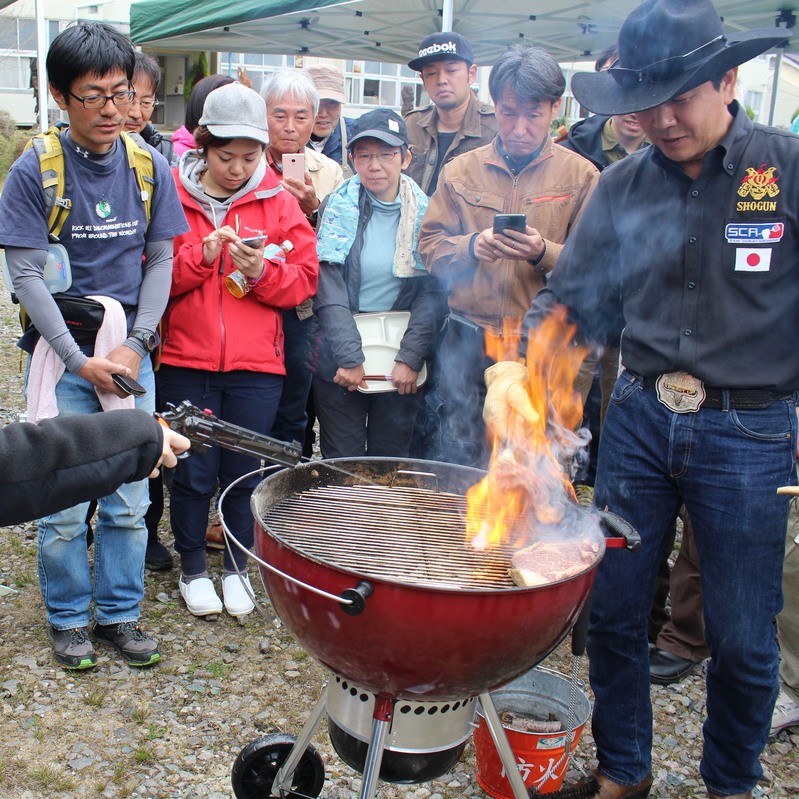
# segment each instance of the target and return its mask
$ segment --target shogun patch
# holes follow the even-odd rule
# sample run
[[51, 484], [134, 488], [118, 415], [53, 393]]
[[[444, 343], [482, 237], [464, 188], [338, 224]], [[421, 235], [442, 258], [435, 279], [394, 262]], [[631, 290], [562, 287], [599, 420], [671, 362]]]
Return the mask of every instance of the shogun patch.
[[737, 244], [774, 243], [781, 241], [784, 234], [784, 222], [774, 222], [752, 223], [744, 222], [742, 223], [728, 223], [725, 228], [725, 238], [728, 243]]
[[746, 169], [746, 174], [737, 192], [740, 197], [750, 197], [757, 202], [767, 196], [771, 198], [776, 197], [779, 193], [778, 181], [779, 179], [776, 175], [776, 167], [773, 166], [767, 167], [764, 163], [757, 169], [750, 167]]

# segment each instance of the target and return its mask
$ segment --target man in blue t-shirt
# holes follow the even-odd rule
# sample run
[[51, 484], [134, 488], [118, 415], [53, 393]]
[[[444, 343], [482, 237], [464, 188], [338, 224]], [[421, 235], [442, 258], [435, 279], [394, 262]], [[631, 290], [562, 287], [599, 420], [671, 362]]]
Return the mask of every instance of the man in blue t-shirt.
[[[16, 293], [34, 325], [19, 344], [32, 353], [27, 386], [29, 417], [94, 413], [125, 404], [126, 393], [113, 380], [114, 374], [135, 379], [147, 390], [134, 404], [150, 413], [154, 411], [154, 384], [149, 354], [157, 344], [156, 328], [170, 294], [173, 237], [188, 230], [166, 159], [152, 149], [154, 177], [149, 225], [143, 197], [120, 136], [131, 99], [134, 50], [129, 40], [109, 25], [82, 22], [66, 29], [52, 42], [46, 61], [51, 95], [69, 118], [69, 127], [59, 136], [64, 153], [65, 193], [72, 206], [59, 238], [69, 257], [73, 283], [63, 294], [73, 298], [101, 297], [105, 318], [98, 338], [84, 330], [76, 341], [74, 309], [62, 313], [43, 280], [49, 240], [46, 199], [36, 152], [27, 150], [10, 170], [0, 202], [0, 237]], [[138, 627], [147, 535], [143, 519], [149, 501], [146, 480], [141, 480], [100, 499], [94, 546], [94, 580], [86, 554], [87, 502], [39, 520], [39, 576], [55, 658], [68, 669], [87, 669], [97, 662], [88, 631], [94, 598], [94, 638], [114, 646], [130, 666], [147, 666], [160, 660], [157, 643]]]

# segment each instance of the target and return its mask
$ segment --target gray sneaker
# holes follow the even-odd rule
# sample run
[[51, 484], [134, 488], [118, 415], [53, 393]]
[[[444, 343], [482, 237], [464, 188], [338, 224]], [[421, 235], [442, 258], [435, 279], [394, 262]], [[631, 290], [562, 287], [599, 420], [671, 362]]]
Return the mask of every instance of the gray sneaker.
[[799, 705], [788, 692], [781, 687], [773, 713], [769, 736], [776, 736], [781, 730], [799, 725]]
[[161, 658], [157, 643], [154, 639], [140, 629], [136, 622], [125, 622], [117, 624], [103, 625], [96, 623], [93, 629], [93, 633], [96, 640], [112, 645], [121, 653], [125, 661], [129, 666], [138, 667], [147, 666], [157, 663]]
[[96, 665], [96, 655], [94, 647], [89, 639], [86, 627], [63, 630], [58, 630], [51, 625], [48, 631], [53, 647], [54, 656], [59, 663], [68, 669], [79, 670], [90, 668]]

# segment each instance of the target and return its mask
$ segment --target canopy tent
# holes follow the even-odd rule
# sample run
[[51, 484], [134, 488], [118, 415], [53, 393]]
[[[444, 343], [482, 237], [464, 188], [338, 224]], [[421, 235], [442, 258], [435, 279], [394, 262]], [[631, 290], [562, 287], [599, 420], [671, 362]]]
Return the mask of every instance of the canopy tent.
[[[616, 41], [618, 28], [639, 0], [506, 0], [501, 4], [491, 0], [271, 0], [205, 0], [201, 4], [194, 0], [141, 0], [130, 5], [131, 37], [137, 44], [166, 49], [307, 55], [392, 62], [408, 62], [422, 37], [438, 30], [455, 30], [470, 39], [478, 64], [490, 64], [508, 43], [521, 39], [543, 46], [559, 60], [589, 57]], [[799, 8], [798, 0], [719, 0], [715, 3], [729, 31], [773, 26], [783, 10]]]

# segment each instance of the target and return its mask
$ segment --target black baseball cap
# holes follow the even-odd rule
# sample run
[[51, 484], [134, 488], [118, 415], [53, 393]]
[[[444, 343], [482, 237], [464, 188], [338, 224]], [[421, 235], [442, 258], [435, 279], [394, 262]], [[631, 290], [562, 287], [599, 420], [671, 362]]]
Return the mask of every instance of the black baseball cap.
[[408, 63], [409, 68], [420, 72], [425, 65], [431, 62], [444, 59], [455, 60], [461, 60], [472, 66], [474, 62], [474, 57], [471, 45], [465, 37], [457, 33], [451, 31], [433, 33], [422, 40], [419, 46], [418, 56]]
[[391, 146], [396, 147], [408, 146], [408, 135], [405, 121], [395, 112], [388, 108], [378, 108], [363, 115], [355, 120], [348, 142], [348, 149], [352, 148], [353, 144], [360, 139], [367, 138], [375, 138]]

